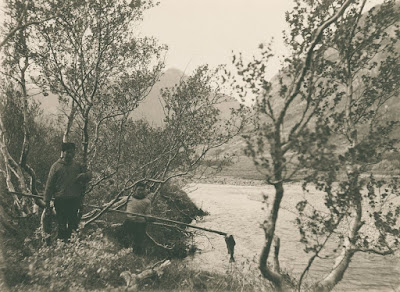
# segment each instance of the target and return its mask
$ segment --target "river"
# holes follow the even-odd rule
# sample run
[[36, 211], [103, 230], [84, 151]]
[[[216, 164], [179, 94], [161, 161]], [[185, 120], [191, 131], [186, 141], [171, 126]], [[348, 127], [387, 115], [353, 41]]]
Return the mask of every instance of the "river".
[[[199, 226], [223, 231], [234, 235], [236, 243], [235, 250], [235, 265], [245, 267], [244, 263], [255, 262], [252, 266], [257, 273], [256, 263], [264, 241], [264, 235], [260, 225], [265, 217], [262, 201], [263, 193], [272, 196], [273, 190], [271, 186], [246, 186], [211, 184], [198, 184], [190, 186], [189, 195], [197, 205], [211, 214], [196, 223]], [[342, 281], [336, 287], [334, 291], [399, 291], [400, 285], [400, 258], [393, 256], [384, 257], [370, 254], [357, 253], [351, 263]], [[306, 265], [309, 257], [303, 250], [303, 246], [299, 241], [299, 233], [293, 221], [295, 217], [293, 211], [297, 202], [302, 199], [304, 194], [299, 184], [291, 184], [285, 187], [285, 195], [279, 216], [277, 228], [277, 234], [281, 239], [280, 262], [281, 268], [286, 270], [298, 278]], [[202, 251], [194, 257], [192, 262], [193, 266], [202, 269], [223, 272], [230, 268], [229, 258], [223, 236], [211, 233], [197, 236], [196, 241]], [[333, 263], [332, 259], [319, 260], [315, 262], [305, 281], [312, 282], [326, 274]], [[314, 196], [317, 202], [321, 196], [316, 192], [310, 192], [307, 197]]]

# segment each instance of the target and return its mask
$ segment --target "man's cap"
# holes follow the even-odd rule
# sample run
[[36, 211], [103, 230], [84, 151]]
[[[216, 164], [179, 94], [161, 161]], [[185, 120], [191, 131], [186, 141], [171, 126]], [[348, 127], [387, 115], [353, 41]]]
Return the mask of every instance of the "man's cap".
[[69, 142], [65, 143], [63, 142], [61, 146], [61, 150], [64, 151], [71, 150], [75, 150], [76, 148], [76, 147], [75, 143]]

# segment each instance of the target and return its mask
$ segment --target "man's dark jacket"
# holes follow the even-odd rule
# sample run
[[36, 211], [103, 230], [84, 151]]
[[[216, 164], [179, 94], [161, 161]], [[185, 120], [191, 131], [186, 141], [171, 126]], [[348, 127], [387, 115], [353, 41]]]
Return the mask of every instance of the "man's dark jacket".
[[[45, 202], [49, 202], [53, 198], [76, 198], [81, 196], [84, 189], [85, 181], [88, 181], [90, 178], [90, 174], [85, 172], [83, 167], [79, 164], [73, 161], [68, 164], [60, 158], [51, 167], [47, 181], [44, 197]], [[78, 180], [78, 175], [83, 174]]]

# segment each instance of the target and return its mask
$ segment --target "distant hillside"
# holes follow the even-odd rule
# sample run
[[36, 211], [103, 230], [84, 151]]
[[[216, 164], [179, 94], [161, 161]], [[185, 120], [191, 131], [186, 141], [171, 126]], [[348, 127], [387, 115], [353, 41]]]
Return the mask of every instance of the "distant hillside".
[[[223, 170], [219, 175], [237, 178], [243, 178], [262, 179], [263, 175], [257, 171], [251, 160], [243, 154], [243, 150], [246, 146], [243, 139], [235, 139], [228, 145], [223, 146], [220, 156], [226, 153], [230, 154], [235, 153], [234, 163]], [[382, 162], [371, 167], [373, 172], [381, 174], [400, 174], [400, 158], [398, 153], [387, 153]], [[392, 97], [378, 112], [378, 119], [383, 122], [388, 121], [394, 121], [399, 120], [398, 116], [400, 111], [400, 95]], [[306, 101], [297, 99], [295, 104], [290, 107], [286, 115], [282, 129], [284, 133], [288, 133], [299, 119], [306, 105]], [[275, 76], [271, 81], [273, 85], [271, 94], [272, 96], [272, 107], [276, 113], [282, 109], [284, 101], [279, 95], [280, 86], [278, 76]], [[387, 55], [379, 51], [370, 61], [378, 63], [387, 59]], [[338, 151], [344, 150], [345, 140], [342, 144], [342, 137], [335, 137], [335, 143], [338, 147]], [[389, 36], [398, 37], [396, 33], [397, 27], [393, 26], [385, 30]], [[358, 132], [360, 137], [366, 134], [368, 127], [368, 123], [359, 127]], [[338, 56], [336, 51], [332, 50], [327, 57], [334, 62], [338, 62]], [[392, 133], [392, 137], [400, 139], [400, 131]], [[282, 82], [289, 87], [290, 80], [284, 78]], [[372, 75], [376, 74], [376, 70], [372, 69], [367, 72]], [[340, 102], [336, 107], [345, 107], [344, 102]], [[398, 43], [395, 50], [400, 53], [400, 44]], [[355, 87], [354, 92], [361, 92], [360, 88]], [[253, 132], [250, 130], [246, 133], [251, 136]], [[399, 8], [400, 2], [397, 2], [397, 9]], [[315, 121], [311, 121], [312, 126]]]
[[[159, 81], [155, 84], [149, 95], [139, 106], [134, 112], [133, 115], [135, 119], [146, 119], [151, 123], [157, 125], [161, 125], [163, 117], [163, 112], [161, 104], [159, 101], [159, 97], [160, 89], [165, 87], [169, 87], [173, 86], [178, 83], [180, 79], [184, 74], [183, 72], [177, 69], [167, 69], [161, 77]], [[56, 114], [58, 106], [58, 97], [50, 93], [48, 96], [39, 95], [34, 98], [40, 102], [43, 110], [48, 114]]]
[[161, 126], [163, 122], [164, 114], [163, 107], [161, 103], [160, 96], [160, 89], [168, 87], [172, 87], [179, 83], [180, 79], [185, 77], [183, 72], [177, 69], [172, 68], [165, 71], [158, 82], [154, 86], [149, 94], [145, 99], [139, 106], [132, 114], [134, 119], [144, 119], [148, 121], [152, 124], [156, 126]]
[[36, 95], [35, 98], [35, 100], [39, 102], [41, 104], [41, 108], [43, 109], [45, 114], [49, 114], [52, 115], [57, 113], [58, 105], [58, 99], [56, 95], [50, 93], [46, 96], [40, 95]]
[[[133, 113], [134, 119], [145, 119], [155, 126], [161, 126], [163, 123], [164, 114], [162, 102], [161, 101], [160, 90], [167, 87], [172, 87], [179, 83], [181, 79], [186, 77], [184, 73], [177, 69], [172, 68], [165, 71], [158, 82], [154, 86], [150, 93], [146, 98]], [[232, 108], [239, 109], [239, 102], [235, 99], [227, 96], [225, 101], [217, 105], [217, 107], [221, 112], [221, 117], [225, 118], [229, 117], [230, 112]]]
[[[161, 126], [163, 123], [164, 115], [163, 106], [160, 99], [160, 89], [168, 87], [172, 87], [179, 83], [180, 79], [185, 78], [185, 73], [177, 69], [172, 68], [165, 71], [160, 78], [160, 80], [155, 84], [147, 97], [142, 101], [138, 107], [132, 114], [133, 119], [137, 120], [140, 119], [144, 119], [154, 126]], [[50, 93], [48, 96], [39, 95], [34, 98], [41, 103], [42, 109], [48, 114], [57, 114], [58, 100], [56, 96]], [[227, 101], [222, 103], [217, 106], [221, 112], [221, 117], [228, 117], [231, 108], [239, 108], [239, 103], [235, 98], [226, 97]]]

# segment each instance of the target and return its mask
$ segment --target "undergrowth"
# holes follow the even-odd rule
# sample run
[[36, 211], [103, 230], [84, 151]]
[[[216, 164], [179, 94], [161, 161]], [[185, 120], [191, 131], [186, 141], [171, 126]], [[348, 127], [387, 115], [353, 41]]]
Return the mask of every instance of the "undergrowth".
[[[155, 241], [147, 238], [145, 255], [135, 255], [127, 242], [123, 240], [118, 228], [113, 228], [111, 224], [118, 219], [109, 216], [72, 236], [69, 243], [54, 240], [50, 246], [45, 245], [39, 226], [39, 216], [32, 216], [23, 218], [13, 218], [14, 230], [5, 236], [5, 258], [7, 262], [4, 274], [11, 291], [126, 291], [126, 283], [120, 274], [126, 271], [135, 274], [147, 269], [161, 260], [170, 259], [171, 263], [159, 278], [151, 278], [141, 282], [138, 288], [144, 291], [271, 291], [265, 281], [257, 276], [242, 274], [240, 264], [223, 274], [197, 270], [187, 265], [187, 261], [182, 261], [187, 255], [196, 251], [192, 238], [193, 234], [183, 228], [175, 228], [157, 225], [148, 226], [148, 232]], [[153, 209], [153, 215], [188, 223], [193, 219], [206, 215], [204, 211], [196, 207], [187, 195], [176, 187], [169, 186], [162, 192], [159, 200]]]
[[[138, 273], [157, 263], [158, 258], [138, 256], [132, 253], [132, 249], [118, 249], [99, 229], [90, 234], [80, 235], [74, 234], [69, 243], [58, 241], [50, 246], [44, 246], [32, 251], [32, 255], [23, 259], [20, 264], [23, 269], [17, 272], [19, 276], [23, 275], [24, 281], [12, 287], [12, 291], [121, 291], [125, 289], [125, 282], [121, 276], [122, 272]], [[140, 291], [222, 291], [273, 291], [265, 280], [256, 273], [250, 273], [249, 263], [232, 264], [229, 270], [224, 274], [196, 270], [181, 260], [175, 259], [159, 278], [150, 278], [140, 283], [139, 287]], [[34, 247], [28, 239], [25, 244], [29, 249]], [[41, 236], [37, 233], [37, 237]]]

